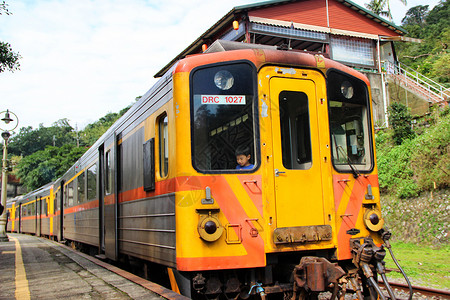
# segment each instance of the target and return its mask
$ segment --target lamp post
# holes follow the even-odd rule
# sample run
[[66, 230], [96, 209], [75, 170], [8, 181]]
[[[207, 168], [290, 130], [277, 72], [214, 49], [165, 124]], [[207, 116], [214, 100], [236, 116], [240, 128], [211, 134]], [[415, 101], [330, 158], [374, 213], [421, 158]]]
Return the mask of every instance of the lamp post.
[[[10, 131], [13, 131], [18, 125], [18, 119], [16, 115], [8, 110], [2, 112], [0, 112], [0, 115], [5, 113], [4, 118], [0, 119], [5, 123], [5, 125], [1, 124], [0, 130], [2, 131], [1, 135], [4, 141], [3, 146], [2, 174], [1, 205], [5, 208], [0, 218], [0, 242], [9, 241], [8, 237], [6, 233], [6, 223], [7, 211], [6, 207], [7, 189], [7, 174], [8, 170], [7, 163], [7, 150], [8, 140], [11, 135]], [[15, 116], [15, 120], [11, 118], [11, 114]]]

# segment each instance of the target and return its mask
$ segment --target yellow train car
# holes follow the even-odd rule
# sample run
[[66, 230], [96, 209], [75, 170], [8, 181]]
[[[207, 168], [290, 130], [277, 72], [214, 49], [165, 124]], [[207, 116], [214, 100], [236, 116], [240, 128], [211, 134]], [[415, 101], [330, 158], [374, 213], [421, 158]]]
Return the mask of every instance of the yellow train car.
[[[368, 252], [383, 254], [378, 246], [383, 243], [380, 232], [383, 226], [379, 197], [371, 112], [370, 88], [367, 78], [354, 70], [320, 56], [296, 52], [258, 48], [218, 52], [191, 57], [179, 62], [173, 73], [174, 86], [173, 113], [169, 115], [169, 124], [176, 126], [169, 129], [169, 169], [170, 176], [164, 181], [175, 185], [176, 221], [176, 278], [189, 278], [191, 285], [178, 287], [185, 294], [194, 298], [197, 292], [213, 298], [222, 293], [229, 298], [258, 291], [260, 295], [288, 290], [294, 293], [325, 291], [331, 284], [338, 290], [338, 277], [353, 276], [361, 267], [360, 254]], [[243, 168], [237, 164], [237, 157], [242, 154], [249, 158], [249, 168]], [[222, 42], [222, 48], [238, 48], [247, 46]], [[373, 276], [363, 272], [362, 278]], [[371, 293], [366, 285], [364, 293]]]
[[[384, 244], [391, 235], [383, 229], [375, 153], [369, 80], [361, 73], [320, 55], [280, 50], [275, 47], [231, 42], [217, 41], [207, 52], [182, 59], [84, 154], [65, 175], [45, 188], [46, 194], [36, 194], [30, 203], [22, 203], [21, 232], [37, 232], [89, 248], [100, 257], [117, 260], [129, 257], [142, 260], [152, 274], [167, 273], [172, 289], [192, 299], [316, 298], [320, 293], [330, 291], [332, 300], [353, 289], [359, 299], [367, 296], [378, 297], [377, 272], [383, 274]], [[49, 234], [34, 223], [50, 229]], [[35, 200], [47, 206], [43, 211]]]

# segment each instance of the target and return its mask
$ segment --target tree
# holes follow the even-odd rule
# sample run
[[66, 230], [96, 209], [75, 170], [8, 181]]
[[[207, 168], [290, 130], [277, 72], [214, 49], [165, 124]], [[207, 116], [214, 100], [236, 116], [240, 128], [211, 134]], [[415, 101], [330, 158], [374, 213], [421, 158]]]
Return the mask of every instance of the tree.
[[18, 134], [13, 136], [10, 141], [9, 148], [9, 152], [14, 155], [28, 156], [37, 151], [43, 150], [48, 146], [55, 146], [59, 147], [68, 144], [76, 145], [74, 139], [72, 132], [74, 128], [69, 124], [67, 119], [63, 119], [56, 121], [51, 127], [45, 127], [41, 124], [38, 129], [34, 129], [30, 126], [21, 128]]
[[367, 8], [377, 15], [389, 17], [390, 12], [386, 10], [384, 10], [385, 4], [386, 6], [386, 1], [384, 0], [371, 0], [367, 5], [366, 3], [366, 8]]
[[428, 7], [429, 9], [429, 5], [420, 5], [413, 7], [408, 10], [405, 16], [402, 20], [402, 25], [418, 25], [422, 27], [425, 25], [425, 20], [429, 12]]
[[408, 32], [409, 37], [421, 39], [422, 43], [396, 43], [395, 47], [401, 62], [447, 87], [450, 87], [450, 77], [448, 63], [450, 52], [450, 5], [448, 0], [443, 0], [430, 11], [426, 12], [426, 6], [419, 5], [410, 9], [403, 20], [404, 27]]
[[[366, 3], [366, 8], [367, 8], [376, 14], [383, 16], [388, 17], [390, 21], [392, 21], [392, 17], [389, 0], [371, 0], [367, 5]], [[405, 5], [407, 4], [407, 0], [399, 0]]]
[[48, 146], [43, 150], [38, 151], [21, 159], [17, 166], [16, 173], [26, 187], [30, 191], [55, 180], [63, 175], [84, 153], [88, 149], [86, 148], [77, 147], [73, 145], [68, 144], [61, 147]]
[[[0, 41], [0, 73], [1, 73], [7, 70], [13, 72], [16, 70], [19, 70], [20, 66], [19, 59], [21, 58], [20, 54], [13, 51], [9, 43]], [[11, 14], [8, 9], [5, 0], [0, 3], [0, 15], [4, 14], [9, 15]]]
[[411, 127], [411, 122], [412, 118], [406, 106], [400, 103], [394, 103], [388, 107], [389, 119], [389, 123], [393, 130], [393, 137], [394, 141], [397, 145], [401, 145], [404, 140], [410, 139], [414, 137], [414, 133]]

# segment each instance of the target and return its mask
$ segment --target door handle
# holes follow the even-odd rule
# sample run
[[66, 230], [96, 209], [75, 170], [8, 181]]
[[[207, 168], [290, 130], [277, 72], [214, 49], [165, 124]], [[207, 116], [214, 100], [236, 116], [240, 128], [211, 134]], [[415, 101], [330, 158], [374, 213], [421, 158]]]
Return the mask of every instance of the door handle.
[[281, 174], [285, 174], [287, 172], [280, 171], [277, 169], [275, 169], [275, 176], [278, 177], [280, 173]]

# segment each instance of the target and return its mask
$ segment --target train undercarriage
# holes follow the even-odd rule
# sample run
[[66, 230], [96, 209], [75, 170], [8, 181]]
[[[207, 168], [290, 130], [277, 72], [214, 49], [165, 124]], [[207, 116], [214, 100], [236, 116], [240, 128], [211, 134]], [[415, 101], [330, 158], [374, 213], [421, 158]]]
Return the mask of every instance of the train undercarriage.
[[[322, 252], [317, 256], [302, 256], [298, 264], [289, 263], [293, 258], [292, 254], [283, 258], [275, 264], [265, 268], [250, 270], [240, 270], [197, 272], [192, 279], [192, 291], [191, 298], [196, 299], [332, 299], [397, 299], [387, 280], [384, 259], [386, 255], [385, 248], [389, 250], [395, 262], [403, 274], [410, 288], [410, 299], [412, 299], [412, 289], [408, 279], [394, 257], [389, 244], [390, 233], [382, 230], [381, 234], [385, 243], [379, 247], [373, 242], [372, 238], [358, 239], [351, 240], [353, 260], [339, 261], [333, 260], [331, 253]], [[378, 277], [382, 277], [388, 296], [383, 292], [378, 283]]]

